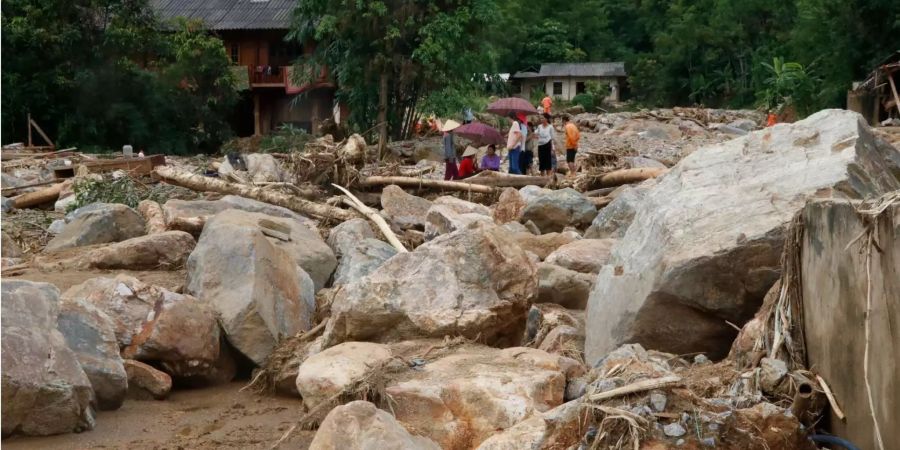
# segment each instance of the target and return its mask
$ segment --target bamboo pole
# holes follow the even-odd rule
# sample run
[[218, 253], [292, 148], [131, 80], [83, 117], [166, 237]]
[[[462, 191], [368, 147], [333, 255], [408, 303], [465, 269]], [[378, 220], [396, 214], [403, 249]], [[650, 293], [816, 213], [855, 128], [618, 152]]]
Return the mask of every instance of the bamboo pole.
[[617, 397], [673, 385], [681, 382], [681, 378], [677, 376], [669, 376], [656, 379], [650, 379], [637, 382], [607, 391], [589, 395], [589, 400], [593, 402], [598, 402]]
[[299, 213], [326, 219], [332, 219], [343, 221], [358, 217], [355, 213], [343, 209], [306, 200], [293, 196], [254, 186], [236, 184], [183, 171], [167, 166], [159, 166], [155, 168], [155, 172], [163, 181], [197, 191], [210, 191], [241, 196], [283, 207]]
[[409, 252], [393, 232], [385, 220], [374, 210], [365, 205], [355, 196], [345, 188], [336, 184], [331, 185], [342, 191], [346, 196], [345, 203], [352, 207], [373, 221], [391, 245], [395, 247], [399, 253]]
[[494, 187], [462, 182], [453, 181], [435, 180], [409, 177], [391, 176], [371, 176], [359, 181], [359, 186], [370, 186], [389, 185], [394, 184], [399, 186], [422, 187], [436, 188], [466, 192], [483, 193], [492, 193], [496, 191]]
[[472, 177], [465, 179], [465, 183], [477, 184], [481, 185], [499, 187], [514, 187], [518, 188], [531, 185], [544, 186], [550, 183], [554, 179], [551, 177], [535, 176], [511, 174], [507, 174], [493, 171], [483, 171]]

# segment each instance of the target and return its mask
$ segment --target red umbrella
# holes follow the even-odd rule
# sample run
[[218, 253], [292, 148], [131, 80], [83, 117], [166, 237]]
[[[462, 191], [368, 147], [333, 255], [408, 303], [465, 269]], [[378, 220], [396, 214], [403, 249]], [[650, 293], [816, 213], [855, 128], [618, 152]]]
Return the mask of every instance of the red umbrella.
[[503, 144], [505, 140], [504, 136], [494, 128], [483, 123], [477, 122], [471, 122], [471, 123], [463, 125], [453, 130], [454, 134], [482, 144]]
[[488, 106], [486, 110], [489, 112], [503, 116], [507, 116], [509, 112], [518, 113], [523, 113], [527, 115], [533, 115], [538, 114], [538, 111], [527, 101], [521, 98], [512, 97], [498, 100]]

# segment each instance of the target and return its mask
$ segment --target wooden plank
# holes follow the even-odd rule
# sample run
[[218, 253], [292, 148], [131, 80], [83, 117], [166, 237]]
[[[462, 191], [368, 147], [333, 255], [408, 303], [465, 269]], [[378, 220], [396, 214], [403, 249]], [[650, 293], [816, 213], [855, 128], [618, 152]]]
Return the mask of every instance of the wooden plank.
[[54, 175], [58, 178], [71, 178], [78, 166], [83, 166], [87, 168], [89, 172], [98, 173], [120, 170], [124, 170], [132, 175], [147, 175], [152, 174], [155, 167], [167, 165], [166, 164], [164, 155], [152, 155], [152, 156], [133, 158], [119, 158], [108, 160], [90, 160], [68, 166], [62, 166], [54, 168]]
[[898, 111], [899, 114], [900, 112], [900, 96], [898, 96], [898, 92], [894, 82], [892, 74], [888, 74], [888, 78], [889, 82], [891, 88], [895, 103], [895, 105]]
[[36, 122], [32, 120], [29, 115], [29, 119], [30, 123], [45, 141], [52, 146], [56, 146], [53, 142], [44, 132]]

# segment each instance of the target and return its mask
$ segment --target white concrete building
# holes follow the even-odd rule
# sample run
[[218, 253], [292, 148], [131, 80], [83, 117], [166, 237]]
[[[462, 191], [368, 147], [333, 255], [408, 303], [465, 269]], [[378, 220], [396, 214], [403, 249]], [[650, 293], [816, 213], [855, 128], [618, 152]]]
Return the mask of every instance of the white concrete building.
[[584, 93], [586, 89], [586, 82], [591, 81], [609, 85], [610, 93], [606, 100], [615, 101], [620, 100], [620, 91], [626, 75], [624, 62], [593, 62], [589, 63], [546, 63], [541, 65], [539, 72], [523, 71], [515, 73], [510, 79], [514, 95], [524, 98], [529, 99], [535, 90], [563, 100], [570, 100], [578, 94]]

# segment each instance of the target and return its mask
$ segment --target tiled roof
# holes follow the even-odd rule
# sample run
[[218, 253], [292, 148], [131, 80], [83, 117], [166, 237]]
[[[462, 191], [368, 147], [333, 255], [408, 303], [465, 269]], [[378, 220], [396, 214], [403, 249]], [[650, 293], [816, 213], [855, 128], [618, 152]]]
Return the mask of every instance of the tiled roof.
[[180, 17], [201, 21], [211, 30], [272, 29], [286, 30], [290, 27], [292, 12], [298, 0], [150, 0], [150, 5], [163, 20], [172, 20]]
[[624, 62], [593, 62], [589, 63], [548, 63], [542, 64], [539, 72], [518, 72], [512, 78], [534, 78], [557, 77], [613, 77], [626, 76]]

